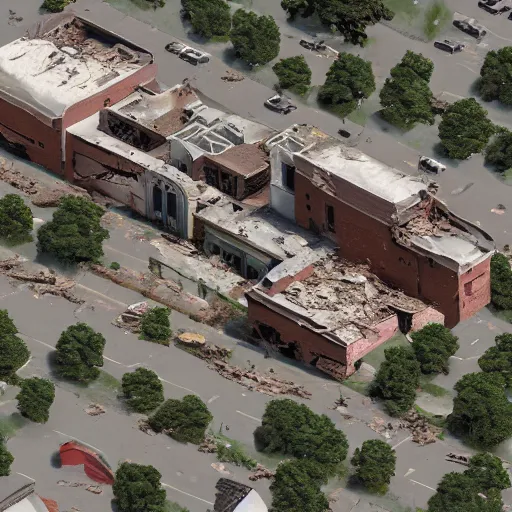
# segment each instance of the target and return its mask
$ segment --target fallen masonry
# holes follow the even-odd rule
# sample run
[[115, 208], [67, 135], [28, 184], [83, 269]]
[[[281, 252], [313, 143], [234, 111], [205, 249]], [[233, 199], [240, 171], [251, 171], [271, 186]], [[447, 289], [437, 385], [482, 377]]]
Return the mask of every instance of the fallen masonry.
[[86, 408], [84, 410], [88, 415], [93, 416], [98, 416], [105, 413], [106, 412], [105, 407], [99, 404], [95, 403], [91, 404]]
[[101, 487], [96, 485], [92, 485], [87, 483], [79, 482], [71, 482], [63, 480], [59, 480], [57, 483], [58, 485], [68, 487], [83, 487], [88, 491], [93, 493], [94, 494], [102, 494], [103, 491]]
[[140, 325], [143, 314], [149, 310], [149, 306], [147, 302], [143, 301], [131, 305], [115, 319], [112, 323], [116, 326], [123, 329], [133, 333], [137, 333], [140, 332]]
[[249, 475], [249, 480], [254, 481], [256, 481], [262, 479], [270, 479], [275, 477], [275, 472], [270, 470], [261, 464], [258, 463], [255, 470]]
[[412, 435], [412, 441], [421, 445], [431, 444], [437, 441], [439, 435], [442, 431], [442, 429], [431, 424], [426, 417], [420, 414], [412, 408], [408, 413], [401, 418], [402, 422], [400, 427], [408, 429]]

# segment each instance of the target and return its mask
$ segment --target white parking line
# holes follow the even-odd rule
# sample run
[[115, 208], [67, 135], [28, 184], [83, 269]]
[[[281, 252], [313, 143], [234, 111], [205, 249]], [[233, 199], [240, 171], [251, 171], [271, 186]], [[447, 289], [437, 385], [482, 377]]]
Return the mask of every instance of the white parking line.
[[254, 417], [238, 410], [236, 410], [237, 413], [253, 420], [259, 423], [261, 423], [261, 419]]
[[96, 450], [101, 453], [102, 453], [102, 450], [85, 441], [81, 440], [78, 438], [61, 432], [56, 430], [51, 430], [54, 432], [60, 435], [62, 435], [73, 440], [79, 441], [80, 442]]
[[407, 441], [411, 439], [413, 437], [411, 436], [410, 436], [406, 438], [401, 441], [391, 448], [394, 450], [402, 444]]
[[36, 480], [31, 477], [22, 473], [19, 472], [15, 473], [26, 478], [32, 481], [34, 481]]
[[416, 481], [412, 479], [408, 479], [412, 482], [419, 485], [429, 489], [433, 491], [435, 491], [437, 490], [427, 485], [420, 482]]
[[181, 490], [170, 485], [162, 482], [161, 486], [162, 485], [183, 494], [203, 502], [209, 505], [214, 505], [214, 503], [208, 501], [196, 496]]
[[119, 365], [124, 366], [126, 367], [127, 366], [123, 364], [106, 356], [103, 356], [103, 358], [109, 361]]
[[213, 396], [209, 399], [207, 403], [209, 404], [221, 397], [219, 395], [215, 395]]
[[479, 340], [480, 339], [478, 339], [474, 340], [471, 344], [472, 345], [476, 344]]
[[55, 350], [55, 346], [50, 345], [40, 340], [26, 334], [22, 332], [18, 333], [28, 338], [41, 344], [46, 347], [52, 349], [50, 350]]
[[182, 389], [191, 393], [199, 396], [199, 393], [196, 392], [190, 389], [179, 385], [164, 379], [160, 377], [158, 377], [160, 381], [167, 383], [176, 387]]

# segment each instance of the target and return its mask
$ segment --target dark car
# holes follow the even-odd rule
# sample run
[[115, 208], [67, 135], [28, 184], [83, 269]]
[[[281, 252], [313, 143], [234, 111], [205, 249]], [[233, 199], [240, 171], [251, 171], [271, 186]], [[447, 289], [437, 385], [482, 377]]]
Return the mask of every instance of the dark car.
[[465, 45], [461, 43], [449, 40], [445, 40], [441, 41], [435, 41], [434, 44], [435, 47], [442, 50], [452, 54], [458, 52], [462, 51], [465, 47]]
[[479, 7], [494, 15], [503, 14], [501, 13], [507, 12], [511, 10], [510, 0], [482, 0], [477, 3]]
[[457, 28], [471, 36], [479, 39], [485, 36], [487, 33], [486, 29], [480, 25], [476, 23], [476, 20], [472, 19], [467, 19], [465, 20], [454, 20], [453, 25]]
[[297, 109], [297, 108], [287, 97], [277, 94], [270, 98], [265, 101], [264, 105], [269, 109], [284, 115], [289, 113]]
[[302, 39], [301, 41], [300, 39], [300, 45], [307, 49], [308, 49], [316, 51], [321, 51], [326, 50], [326, 46], [323, 41], [315, 42]]
[[338, 134], [343, 137], [345, 138], [349, 138], [351, 137], [351, 133], [347, 130], [342, 128], [338, 130]]

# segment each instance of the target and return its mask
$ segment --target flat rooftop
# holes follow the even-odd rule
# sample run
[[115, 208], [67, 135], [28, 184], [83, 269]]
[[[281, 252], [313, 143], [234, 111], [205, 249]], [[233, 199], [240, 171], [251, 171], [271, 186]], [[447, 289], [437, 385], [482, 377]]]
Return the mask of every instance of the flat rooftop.
[[258, 250], [280, 260], [285, 260], [296, 255], [309, 245], [318, 242], [319, 238], [310, 232], [302, 229], [277, 214], [269, 206], [257, 209], [240, 206], [226, 198], [201, 210], [194, 215], [209, 224], [215, 229], [240, 239], [242, 243], [252, 246]]
[[246, 178], [250, 177], [264, 170], [269, 167], [269, 159], [267, 153], [256, 144], [241, 144], [232, 147], [217, 155], [207, 156], [207, 160], [214, 162], [223, 167], [234, 170], [238, 174]]
[[46, 115], [52, 117], [60, 116], [66, 108], [90, 96], [120, 80], [152, 61], [152, 55], [136, 49], [127, 42], [111, 34], [107, 36], [92, 24], [75, 16], [68, 16], [61, 23], [46, 33], [44, 21], [39, 32], [33, 37], [22, 37], [0, 48], [0, 91], [20, 100]]
[[[332, 334], [337, 342], [347, 345], [372, 334], [372, 327], [395, 314], [396, 309], [411, 312], [421, 311], [427, 306], [419, 300], [412, 298], [397, 290], [391, 289], [370, 272], [367, 266], [350, 263], [329, 253], [313, 263], [314, 269], [310, 276], [300, 281], [292, 282], [283, 292], [270, 296], [266, 295], [265, 300], [272, 301], [294, 315], [298, 315], [306, 319], [318, 330]], [[283, 275], [279, 264], [266, 275], [270, 283], [275, 282], [272, 273]], [[265, 294], [265, 280], [254, 288]], [[292, 260], [280, 264], [289, 266]], [[300, 270], [296, 269], [295, 275]]]

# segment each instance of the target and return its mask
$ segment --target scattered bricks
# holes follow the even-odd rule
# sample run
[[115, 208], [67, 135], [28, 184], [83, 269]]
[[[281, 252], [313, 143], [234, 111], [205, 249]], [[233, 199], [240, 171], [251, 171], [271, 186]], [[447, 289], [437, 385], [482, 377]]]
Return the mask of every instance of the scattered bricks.
[[469, 460], [471, 456], [472, 455], [466, 454], [459, 454], [450, 452], [446, 455], [445, 460], [456, 463], [466, 466], [469, 466]]
[[147, 302], [143, 301], [143, 302], [136, 303], [131, 305], [112, 322], [115, 326], [131, 332], [136, 333], [140, 332], [140, 325], [143, 314], [148, 311], [149, 307]]
[[249, 479], [252, 481], [256, 481], [262, 479], [269, 479], [274, 478], [275, 474], [275, 472], [271, 471], [261, 464], [258, 463], [255, 470], [249, 475]]
[[147, 419], [140, 419], [138, 422], [138, 429], [145, 433], [146, 434], [152, 436], [156, 435], [156, 433], [149, 425]]
[[93, 416], [97, 416], [105, 413], [106, 412], [105, 407], [99, 404], [95, 403], [96, 404], [90, 404], [89, 407], [85, 408], [84, 410], [88, 415]]
[[442, 432], [442, 429], [433, 425], [428, 422], [427, 418], [421, 415], [413, 409], [412, 409], [401, 418], [400, 428], [406, 428], [412, 433], [412, 441], [421, 445], [421, 446], [437, 442], [438, 434]]
[[217, 451], [217, 444], [215, 438], [207, 434], [205, 438], [201, 444], [199, 445], [198, 450], [199, 451], [203, 453], [216, 453]]

